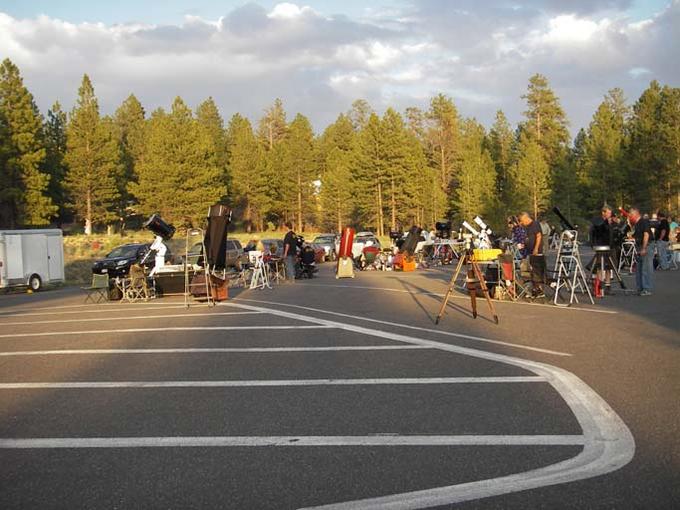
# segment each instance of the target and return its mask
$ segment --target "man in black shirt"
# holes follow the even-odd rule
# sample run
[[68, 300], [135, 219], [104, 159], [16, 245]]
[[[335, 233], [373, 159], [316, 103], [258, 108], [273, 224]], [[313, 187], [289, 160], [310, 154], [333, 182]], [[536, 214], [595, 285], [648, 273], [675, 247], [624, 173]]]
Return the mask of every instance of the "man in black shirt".
[[295, 259], [297, 247], [296, 239], [296, 235], [292, 228], [292, 224], [288, 221], [285, 225], [288, 229], [288, 231], [284, 238], [283, 254], [286, 270], [286, 279], [290, 282], [295, 282]]
[[657, 233], [656, 246], [659, 258], [659, 270], [670, 270], [670, 258], [668, 254], [668, 245], [670, 237], [669, 236], [670, 226], [668, 221], [664, 212], [658, 211], [657, 216], [659, 223]]
[[533, 289], [532, 298], [544, 298], [543, 285], [546, 265], [543, 252], [542, 233], [540, 224], [532, 219], [531, 215], [527, 212], [522, 212], [519, 218], [521, 225], [526, 229], [526, 235], [525, 250], [528, 255], [531, 268], [532, 282]]
[[[593, 248], [597, 247], [601, 248], [608, 247], [611, 253], [615, 251], [614, 235], [615, 227], [612, 210], [609, 206], [606, 205], [601, 208], [601, 216], [593, 219], [590, 231], [590, 241]], [[597, 270], [597, 278], [605, 284], [605, 293], [608, 293], [611, 286], [611, 269], [608, 256], [601, 255], [594, 258], [593, 271]]]
[[650, 225], [649, 220], [642, 218], [638, 208], [634, 207], [630, 209], [629, 217], [630, 221], [633, 226], [633, 236], [635, 240], [637, 252], [636, 263], [636, 280], [638, 291], [640, 296], [647, 296], [651, 295], [652, 286], [653, 264], [654, 251], [653, 248], [653, 236]]

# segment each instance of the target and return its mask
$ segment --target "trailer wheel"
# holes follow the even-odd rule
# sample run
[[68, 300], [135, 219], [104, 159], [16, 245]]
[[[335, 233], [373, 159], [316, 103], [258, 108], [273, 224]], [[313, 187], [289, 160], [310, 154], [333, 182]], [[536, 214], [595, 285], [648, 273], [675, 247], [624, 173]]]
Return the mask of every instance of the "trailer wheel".
[[35, 292], [41, 289], [42, 285], [42, 282], [40, 276], [36, 274], [32, 274], [29, 280], [29, 288], [33, 291]]

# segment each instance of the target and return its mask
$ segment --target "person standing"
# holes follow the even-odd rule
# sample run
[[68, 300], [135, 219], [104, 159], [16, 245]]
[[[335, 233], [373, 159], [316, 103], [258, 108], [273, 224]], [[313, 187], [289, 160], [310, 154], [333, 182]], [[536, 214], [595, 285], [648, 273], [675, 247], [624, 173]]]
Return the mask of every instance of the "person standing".
[[545, 216], [540, 218], [540, 223], [542, 238], [542, 244], [543, 242], [542, 252], [546, 257], [549, 250], [550, 236], [551, 228]]
[[286, 280], [292, 283], [295, 281], [295, 260], [297, 245], [295, 232], [293, 230], [291, 222], [288, 222], [284, 225], [287, 227], [288, 231], [284, 238], [283, 255], [286, 271]]
[[[612, 209], [608, 205], [604, 205], [601, 210], [601, 216], [593, 219], [590, 231], [591, 247], [609, 247], [611, 255], [616, 256], [615, 251], [614, 232], [615, 226]], [[604, 290], [605, 294], [610, 294], [611, 286], [611, 273], [613, 268], [610, 266], [609, 257], [595, 257], [593, 270], [597, 270], [597, 278], [606, 285]]]
[[526, 237], [526, 231], [524, 227], [520, 225], [518, 218], [515, 216], [511, 216], [507, 219], [510, 232], [510, 237], [513, 243], [517, 247], [517, 251], [520, 259], [526, 258], [527, 254], [525, 249]]
[[635, 241], [637, 250], [636, 263], [636, 282], [638, 291], [640, 296], [650, 296], [652, 293], [653, 260], [654, 256], [653, 241], [653, 236], [650, 225], [649, 220], [642, 217], [638, 208], [634, 207], [630, 209], [629, 219], [633, 227], [633, 237]]
[[531, 268], [532, 290], [532, 298], [544, 298], [543, 285], [546, 265], [543, 251], [542, 232], [540, 224], [532, 219], [531, 215], [527, 212], [522, 212], [519, 219], [521, 225], [525, 228], [527, 236], [525, 246]]
[[670, 270], [670, 259], [668, 255], [668, 245], [670, 237], [669, 235], [670, 231], [670, 225], [664, 212], [658, 211], [657, 216], [659, 223], [657, 234], [656, 247], [659, 258], [659, 270]]

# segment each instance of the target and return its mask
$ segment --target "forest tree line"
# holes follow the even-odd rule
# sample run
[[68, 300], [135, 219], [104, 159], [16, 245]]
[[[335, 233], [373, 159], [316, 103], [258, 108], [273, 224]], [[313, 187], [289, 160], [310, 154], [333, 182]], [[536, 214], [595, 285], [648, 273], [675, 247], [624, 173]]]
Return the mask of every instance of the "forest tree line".
[[532, 75], [522, 99], [527, 103], [523, 120], [513, 128], [500, 109], [488, 130], [475, 119], [462, 117], [452, 99], [441, 93], [431, 99], [428, 109], [408, 108], [403, 114], [389, 107], [381, 116], [364, 100], [357, 100], [318, 136], [304, 114], [290, 119], [278, 98], [255, 125], [238, 113], [225, 123], [212, 97], [193, 110], [178, 96], [168, 110], [158, 108], [148, 115], [135, 95], [130, 95], [111, 116], [101, 116], [92, 81], [84, 75], [73, 110], [67, 114], [57, 101], [43, 118], [16, 65], [6, 58], [0, 67], [0, 228], [33, 227], [81, 221], [87, 234], [95, 228], [121, 228], [129, 219], [157, 213], [177, 226], [201, 225], [209, 205], [221, 201], [234, 207], [236, 220], [247, 230], [266, 230], [291, 220], [296, 230], [339, 230], [346, 225], [373, 230], [379, 235], [415, 224], [432, 227], [436, 221], [451, 218], [454, 222], [480, 215], [497, 227], [508, 213], [526, 210], [538, 215], [557, 205], [572, 219], [588, 218], [604, 204], [680, 211], [680, 89], [652, 82], [631, 107], [620, 89], [609, 90], [588, 124], [571, 142], [566, 114], [545, 76]]

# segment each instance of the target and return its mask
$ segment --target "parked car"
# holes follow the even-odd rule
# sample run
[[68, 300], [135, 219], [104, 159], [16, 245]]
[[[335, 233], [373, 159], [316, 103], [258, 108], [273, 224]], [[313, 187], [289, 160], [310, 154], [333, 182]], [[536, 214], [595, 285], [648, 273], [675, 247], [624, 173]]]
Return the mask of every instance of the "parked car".
[[[131, 264], [140, 263], [150, 248], [150, 243], [131, 243], [119, 246], [115, 248], [102, 259], [95, 261], [92, 267], [92, 272], [98, 274], [108, 274], [111, 278], [128, 276]], [[152, 267], [155, 262], [154, 257], [150, 255], [145, 262], [145, 267]], [[168, 247], [165, 256], [166, 264], [172, 259], [172, 255]]]
[[271, 252], [271, 246], [274, 245], [276, 246], [276, 251], [275, 249], [274, 255], [278, 257], [282, 257], [284, 249], [283, 240], [281, 239], [263, 239], [262, 242], [265, 248], [265, 252]]
[[226, 263], [227, 267], [234, 267], [240, 270], [242, 264], [247, 262], [247, 258], [244, 253], [244, 250], [239, 240], [235, 239], [227, 239], [226, 244], [227, 255], [226, 258]]
[[374, 246], [381, 250], [381, 244], [377, 237], [371, 232], [360, 232], [355, 235], [352, 247], [352, 254], [354, 258], [360, 257], [364, 248], [367, 246]]
[[337, 257], [337, 252], [336, 243], [338, 240], [338, 236], [334, 234], [319, 234], [312, 242], [312, 244], [323, 249], [324, 251], [324, 256], [325, 260], [335, 261]]
[[315, 259], [315, 263], [321, 263], [325, 262], [326, 258], [326, 251], [324, 247], [316, 244], [314, 243], [309, 243], [310, 247], [311, 246], [314, 251]]
[[[240, 270], [241, 265], [247, 262], [247, 257], [245, 254], [240, 241], [233, 239], [228, 239], [226, 242], [226, 267], [228, 268], [233, 267]], [[196, 242], [190, 249], [188, 253], [188, 260], [189, 264], [195, 264], [201, 266], [204, 264], [203, 253], [203, 246], [201, 242]]]

